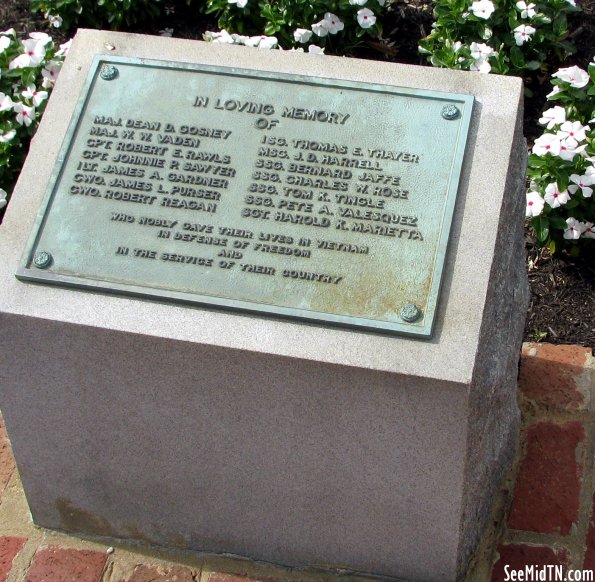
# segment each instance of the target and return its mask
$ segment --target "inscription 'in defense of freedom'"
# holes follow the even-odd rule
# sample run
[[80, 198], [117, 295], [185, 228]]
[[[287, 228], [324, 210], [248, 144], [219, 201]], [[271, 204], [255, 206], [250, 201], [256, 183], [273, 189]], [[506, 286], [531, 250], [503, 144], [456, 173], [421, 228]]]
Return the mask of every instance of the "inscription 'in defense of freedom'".
[[[345, 323], [351, 318], [368, 321], [360, 325], [428, 335], [434, 313], [441, 266], [437, 271], [436, 257], [446, 243], [444, 221], [452, 211], [453, 177], [461, 160], [462, 120], [449, 120], [440, 114], [447, 101], [401, 94], [395, 89], [367, 93], [349, 87], [294, 85], [253, 75], [221, 75], [216, 72], [158, 69], [172, 78], [151, 84], [152, 67], [115, 62], [119, 75], [112, 81], [95, 76], [50, 200], [45, 223], [33, 250], [49, 252], [53, 261], [46, 276], [54, 272], [61, 278], [81, 274], [107, 283], [121, 283], [196, 295], [199, 301], [246, 308]], [[402, 309], [413, 305], [420, 311], [416, 321], [403, 320]], [[143, 81], [143, 92], [134, 90]]]

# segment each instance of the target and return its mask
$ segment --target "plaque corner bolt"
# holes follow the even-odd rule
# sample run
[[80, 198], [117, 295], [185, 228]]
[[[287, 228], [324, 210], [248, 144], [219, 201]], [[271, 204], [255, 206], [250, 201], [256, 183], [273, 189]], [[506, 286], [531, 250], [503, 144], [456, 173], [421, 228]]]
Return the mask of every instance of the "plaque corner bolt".
[[110, 81], [115, 79], [118, 75], [118, 69], [114, 66], [110, 64], [104, 64], [100, 70], [100, 76], [103, 80]]
[[411, 303], [402, 307], [399, 313], [401, 319], [408, 323], [412, 323], [420, 319], [422, 313], [420, 309], [415, 304]]
[[450, 105], [445, 105], [442, 109], [441, 114], [444, 119], [449, 120], [453, 120], [457, 119], [460, 115], [460, 111], [458, 107], [452, 104], [448, 104]]
[[45, 251], [40, 251], [35, 254], [33, 259], [33, 263], [37, 268], [41, 269], [45, 269], [49, 267], [53, 262], [53, 258], [51, 254]]

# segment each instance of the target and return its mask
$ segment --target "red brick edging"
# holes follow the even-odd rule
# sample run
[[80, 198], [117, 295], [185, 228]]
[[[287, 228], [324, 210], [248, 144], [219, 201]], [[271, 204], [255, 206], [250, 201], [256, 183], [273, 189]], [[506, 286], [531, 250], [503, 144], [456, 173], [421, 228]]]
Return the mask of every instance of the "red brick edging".
[[593, 453], [595, 449], [595, 421], [592, 404], [595, 399], [595, 359], [590, 348], [575, 346], [555, 346], [547, 344], [524, 344], [522, 353], [519, 380], [519, 399], [522, 415], [522, 426], [520, 455], [510, 511], [502, 542], [497, 549], [496, 560], [492, 574], [492, 582], [504, 581], [504, 565], [517, 569], [529, 566], [561, 565], [566, 569], [595, 569], [595, 500], [593, 462]]

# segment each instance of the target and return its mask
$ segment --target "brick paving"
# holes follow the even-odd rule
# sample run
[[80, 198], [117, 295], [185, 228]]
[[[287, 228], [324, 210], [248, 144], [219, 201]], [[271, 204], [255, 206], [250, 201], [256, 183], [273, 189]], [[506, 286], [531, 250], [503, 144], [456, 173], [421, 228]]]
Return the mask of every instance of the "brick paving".
[[[507, 508], [505, 514], [495, 512], [495, 527], [485, 536], [466, 582], [499, 582], [506, 580], [506, 569], [519, 569], [528, 566], [558, 566], [566, 570], [595, 569], [595, 477], [593, 465], [595, 450], [595, 418], [592, 411], [595, 398], [595, 360], [590, 349], [574, 346], [553, 346], [545, 344], [524, 344], [522, 353], [518, 392], [523, 421], [515, 468], [503, 491], [500, 503], [495, 500], [494, 506]], [[114, 540], [70, 535], [39, 528], [32, 524], [1, 416], [0, 417], [0, 582], [313, 582], [334, 581], [371, 582], [372, 578], [311, 570], [290, 570], [239, 559], [203, 556], [189, 552], [171, 551]]]
[[554, 346], [546, 344], [524, 344], [519, 377], [519, 400], [523, 420], [517, 460], [518, 464], [508, 519], [501, 535], [501, 541], [496, 550], [492, 582], [504, 580], [504, 564], [517, 568], [534, 565], [562, 565], [566, 570], [595, 569], [595, 477], [593, 467], [593, 457], [595, 450], [595, 418], [593, 414], [593, 402], [595, 398], [595, 361], [591, 349], [575, 346]]

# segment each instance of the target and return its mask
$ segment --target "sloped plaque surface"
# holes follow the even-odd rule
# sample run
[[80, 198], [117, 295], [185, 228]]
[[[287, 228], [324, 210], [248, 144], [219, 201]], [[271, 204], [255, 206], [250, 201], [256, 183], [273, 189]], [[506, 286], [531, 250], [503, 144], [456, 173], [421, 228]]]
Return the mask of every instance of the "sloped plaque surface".
[[78, 106], [18, 275], [19, 279], [219, 307], [420, 336], [431, 336], [438, 300], [441, 276], [473, 102], [472, 96], [218, 67], [97, 56]]

